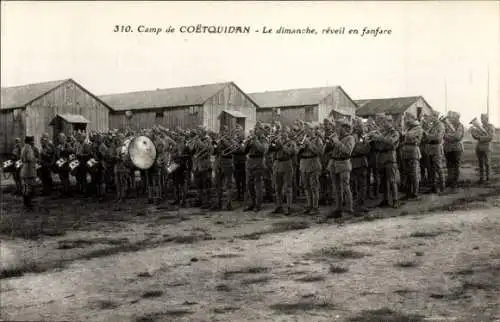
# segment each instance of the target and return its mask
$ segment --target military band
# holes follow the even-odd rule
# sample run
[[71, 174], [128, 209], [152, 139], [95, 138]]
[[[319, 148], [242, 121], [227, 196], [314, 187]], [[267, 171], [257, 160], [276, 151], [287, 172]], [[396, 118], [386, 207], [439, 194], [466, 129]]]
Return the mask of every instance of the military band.
[[[336, 218], [351, 214], [361, 215], [367, 212], [367, 196], [377, 200], [382, 192], [381, 207], [399, 207], [399, 190], [404, 192], [403, 199], [417, 199], [422, 185], [421, 161], [424, 153], [428, 163], [425, 173], [429, 179], [428, 183], [433, 193], [444, 193], [447, 187], [456, 192], [460, 176], [460, 164], [463, 151], [464, 127], [460, 120], [460, 114], [452, 111], [441, 117], [437, 114], [426, 116], [420, 121], [410, 113], [405, 113], [401, 129], [390, 115], [380, 114], [366, 121], [356, 118], [325, 119], [319, 126], [298, 120], [293, 127], [284, 127], [277, 123], [267, 126], [258, 122], [246, 137], [242, 127], [223, 128], [219, 134], [200, 128], [192, 130], [169, 129], [159, 126], [136, 133], [115, 130], [108, 133], [87, 133], [57, 134], [54, 145], [46, 132], [40, 139], [40, 151], [34, 146], [34, 137], [26, 137], [24, 145], [16, 138], [11, 160], [4, 162], [4, 172], [12, 172], [17, 194], [22, 194], [27, 208], [31, 207], [36, 177], [40, 179], [44, 196], [52, 193], [52, 174], [56, 174], [61, 182], [61, 196], [68, 197], [71, 192], [70, 178], [75, 177], [77, 193], [103, 201], [109, 192], [115, 191], [117, 203], [126, 200], [135, 186], [137, 169], [141, 172], [142, 192], [147, 193], [149, 202], [159, 203], [168, 200], [168, 191], [172, 191], [172, 203], [186, 208], [190, 184], [193, 180], [197, 190], [198, 206], [204, 209], [223, 211], [235, 209], [235, 200], [246, 205], [243, 211], [261, 211], [263, 202], [275, 202], [274, 212], [288, 215], [297, 210], [294, 205], [301, 190], [305, 201], [303, 215], [313, 216], [319, 214], [320, 199], [332, 207], [329, 216]], [[479, 183], [490, 180], [490, 151], [495, 129], [486, 115], [481, 115], [481, 121], [473, 119], [471, 133], [477, 143], [475, 148], [479, 169]], [[140, 135], [149, 137], [156, 151], [154, 162], [148, 168], [137, 168], [131, 160], [128, 150], [133, 139]], [[267, 193], [273, 193], [269, 201], [265, 199]]]

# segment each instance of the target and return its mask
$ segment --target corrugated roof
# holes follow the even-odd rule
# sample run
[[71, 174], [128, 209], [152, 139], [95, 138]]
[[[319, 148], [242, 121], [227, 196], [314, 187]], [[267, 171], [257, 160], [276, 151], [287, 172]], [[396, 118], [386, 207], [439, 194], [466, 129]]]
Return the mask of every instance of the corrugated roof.
[[324, 98], [333, 93], [341, 86], [331, 86], [329, 87], [319, 87], [311, 88], [293, 89], [277, 91], [270, 91], [248, 94], [261, 108], [279, 107], [298, 106], [315, 105], [321, 102]]
[[414, 103], [419, 99], [423, 97], [420, 96], [413, 96], [409, 97], [384, 98], [380, 99], [371, 99], [355, 100], [356, 104], [359, 106], [355, 113], [360, 116], [370, 116], [374, 115], [378, 113], [395, 114], [403, 113], [407, 109]]
[[144, 91], [124, 93], [104, 95], [98, 97], [109, 105], [113, 110], [120, 111], [157, 108], [202, 105], [210, 98], [232, 82], [226, 82], [224, 83], [218, 83], [195, 86], [160, 89], [149, 91]]
[[232, 110], [224, 110], [222, 111], [236, 118], [247, 118], [248, 116], [238, 111]]
[[83, 124], [81, 123], [87, 124], [91, 122], [83, 116], [78, 114], [56, 114], [55, 118], [48, 124], [52, 125], [54, 120], [58, 117], [59, 117], [63, 119], [69, 123], [76, 124]]
[[63, 80], [51, 81], [18, 86], [8, 87], [1, 88], [1, 109], [19, 108], [25, 106], [29, 103], [69, 80], [68, 78]]

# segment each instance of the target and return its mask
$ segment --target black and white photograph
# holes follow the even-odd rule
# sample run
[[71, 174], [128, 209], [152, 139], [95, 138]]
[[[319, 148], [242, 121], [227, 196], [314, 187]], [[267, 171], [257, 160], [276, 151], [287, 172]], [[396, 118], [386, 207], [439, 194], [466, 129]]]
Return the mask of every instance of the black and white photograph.
[[4, 321], [209, 322], [269, 321], [326, 322], [500, 322], [500, 0], [483, 1], [1, 1], [0, 214], [0, 320]]

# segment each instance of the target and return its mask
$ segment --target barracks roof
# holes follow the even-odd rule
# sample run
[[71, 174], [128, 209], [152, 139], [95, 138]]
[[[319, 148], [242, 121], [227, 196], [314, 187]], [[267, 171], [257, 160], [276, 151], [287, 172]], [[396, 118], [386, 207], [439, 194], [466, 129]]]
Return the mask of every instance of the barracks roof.
[[274, 91], [268, 91], [248, 94], [257, 103], [260, 108], [283, 107], [314, 105], [318, 104], [325, 98], [339, 89], [343, 91], [340, 86], [331, 86], [327, 87], [319, 87], [309, 88], [293, 89]]
[[426, 104], [430, 107], [430, 106], [425, 100], [422, 96], [412, 96], [408, 97], [385, 98], [377, 99], [369, 99], [355, 100], [358, 107], [356, 114], [360, 116], [370, 116], [374, 115], [378, 113], [395, 114], [399, 114], [404, 112], [413, 104], [419, 99], [423, 99]]
[[50, 81], [30, 84], [18, 86], [8, 87], [1, 88], [1, 109], [5, 109], [20, 108], [25, 106], [64, 83], [71, 79], [64, 79], [62, 80]]

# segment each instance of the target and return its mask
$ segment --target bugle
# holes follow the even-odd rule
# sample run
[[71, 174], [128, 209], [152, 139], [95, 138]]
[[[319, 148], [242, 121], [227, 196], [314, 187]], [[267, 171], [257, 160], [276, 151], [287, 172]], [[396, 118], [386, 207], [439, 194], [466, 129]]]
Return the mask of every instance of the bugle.
[[473, 129], [474, 129], [479, 132], [483, 135], [487, 135], [489, 133], [483, 127], [477, 119], [477, 117], [476, 117], [468, 124], [471, 124]]
[[450, 119], [446, 116], [444, 116], [439, 119], [443, 124], [444, 124], [446, 128], [450, 130], [451, 132], [455, 132], [455, 128], [454, 127], [449, 120]]

